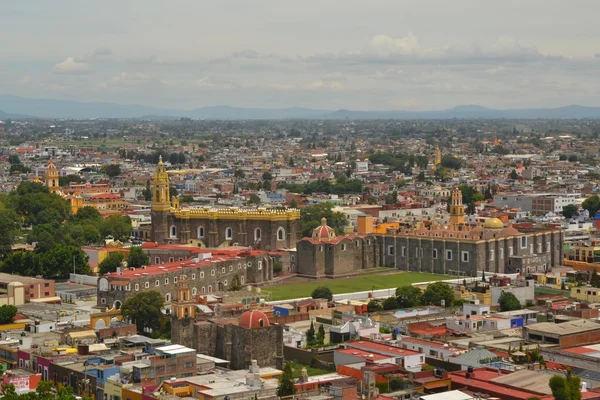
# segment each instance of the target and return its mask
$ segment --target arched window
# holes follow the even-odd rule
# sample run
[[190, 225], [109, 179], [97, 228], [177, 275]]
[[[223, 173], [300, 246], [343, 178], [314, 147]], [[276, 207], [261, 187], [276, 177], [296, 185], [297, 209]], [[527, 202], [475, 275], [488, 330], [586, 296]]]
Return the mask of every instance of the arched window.
[[212, 293], [212, 285], [209, 285], [208, 288], [208, 293]]
[[174, 238], [177, 236], [177, 230], [175, 225], [172, 225], [170, 229], [170, 235], [173, 239]]
[[260, 228], [256, 228], [254, 232], [254, 239], [255, 241], [259, 241], [261, 238], [261, 230]]
[[191, 292], [192, 296], [195, 296], [197, 293], [197, 288], [193, 287]]
[[277, 240], [281, 240], [279, 241], [285, 240], [285, 229], [281, 227], [277, 230]]
[[205, 231], [203, 226], [200, 226], [198, 229], [198, 238], [204, 238], [205, 236]]
[[113, 303], [113, 308], [118, 309], [116, 310], [120, 309], [121, 305], [122, 305], [121, 301], [117, 300]]
[[263, 319], [259, 319], [259, 327], [264, 327], [264, 321]]
[[233, 233], [232, 228], [228, 227], [225, 231], [225, 239], [228, 240], [232, 240], [233, 238]]
[[168, 293], [165, 296], [165, 300], [166, 302], [170, 302], [171, 300], [171, 295], [172, 294]]
[[207, 288], [203, 287], [201, 289], [201, 294], [205, 294], [206, 293], [206, 289]]

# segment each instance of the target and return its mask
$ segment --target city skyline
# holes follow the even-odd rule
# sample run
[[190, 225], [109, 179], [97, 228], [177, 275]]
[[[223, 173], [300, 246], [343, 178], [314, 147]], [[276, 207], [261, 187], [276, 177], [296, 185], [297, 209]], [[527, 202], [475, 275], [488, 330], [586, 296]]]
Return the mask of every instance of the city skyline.
[[190, 108], [219, 105], [262, 108], [305, 107], [322, 109], [397, 110], [429, 110], [449, 108], [463, 104], [476, 104], [496, 108], [558, 107], [571, 104], [597, 106], [599, 84], [588, 78], [600, 71], [599, 29], [593, 22], [594, 9], [600, 12], [600, 5], [589, 0], [586, 7], [575, 7], [556, 1], [505, 2], [494, 4], [466, 1], [446, 2], [433, 0], [425, 2], [402, 2], [380, 1], [365, 3], [344, 1], [285, 3], [270, 1], [217, 3], [137, 1], [122, 4], [110, 1], [92, 5], [66, 1], [17, 3], [5, 6], [6, 23], [0, 28], [0, 35], [9, 45], [0, 56], [0, 82], [2, 93], [27, 97], [134, 104], [168, 108]]

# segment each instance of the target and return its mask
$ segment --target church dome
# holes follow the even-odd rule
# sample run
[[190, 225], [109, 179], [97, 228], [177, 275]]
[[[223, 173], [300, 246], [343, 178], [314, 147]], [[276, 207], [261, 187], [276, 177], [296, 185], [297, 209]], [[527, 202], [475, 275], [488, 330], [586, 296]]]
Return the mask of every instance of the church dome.
[[500, 219], [496, 218], [490, 218], [485, 221], [485, 222], [483, 226], [485, 229], [502, 229], [504, 228], [504, 224]]
[[268, 318], [263, 312], [254, 310], [255, 311], [247, 311], [242, 314], [239, 322], [239, 326], [247, 329], [254, 328], [269, 327], [270, 325]]
[[521, 235], [521, 232], [512, 226], [513, 225], [509, 223], [507, 227], [503, 229], [502, 229], [501, 233], [508, 236], [512, 236]]
[[325, 217], [324, 216], [321, 220], [321, 225], [314, 229], [311, 238], [321, 240], [319, 241], [332, 239], [336, 237], [334, 229], [327, 225], [327, 221]]

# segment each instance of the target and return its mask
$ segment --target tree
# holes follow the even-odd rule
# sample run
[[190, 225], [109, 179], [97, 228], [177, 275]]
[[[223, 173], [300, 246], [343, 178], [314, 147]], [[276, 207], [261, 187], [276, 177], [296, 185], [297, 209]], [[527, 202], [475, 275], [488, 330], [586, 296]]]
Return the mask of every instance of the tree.
[[59, 179], [59, 186], [63, 187], [71, 185], [69, 184], [71, 183], [80, 184], [85, 182], [85, 179], [84, 179], [78, 175], [70, 174], [72, 175], [60, 176]]
[[509, 178], [513, 180], [517, 180], [518, 178], [518, 173], [513, 169], [509, 175]]
[[429, 285], [423, 294], [423, 304], [431, 304], [441, 306], [443, 299], [445, 307], [449, 307], [453, 304], [454, 298], [454, 293], [450, 287], [450, 286], [442, 282], [436, 282]]
[[463, 160], [460, 159], [449, 154], [446, 154], [442, 156], [441, 161], [441, 166], [445, 168], [453, 169], [457, 170], [461, 168], [463, 164]]
[[12, 323], [13, 319], [17, 312], [17, 308], [15, 306], [11, 305], [2, 305], [0, 308], [0, 324], [7, 324]]
[[309, 346], [313, 346], [315, 343], [316, 339], [316, 335], [314, 327], [314, 323], [311, 319], [311, 323], [309, 328], [306, 332], [307, 345]]
[[260, 204], [260, 197], [258, 195], [254, 194], [252, 194], [249, 199], [248, 202], [248, 204]]
[[581, 382], [579, 377], [573, 376], [569, 368], [568, 368], [566, 377], [555, 375], [550, 379], [549, 384], [550, 387], [555, 400], [581, 400], [582, 397], [580, 387]]
[[129, 237], [132, 229], [132, 225], [131, 220], [129, 216], [113, 215], [104, 220], [100, 230], [103, 237], [109, 236], [109, 235], [118, 240]]
[[595, 288], [600, 288], [600, 276], [595, 268], [591, 275], [590, 280], [590, 285]]
[[292, 370], [292, 366], [290, 362], [286, 362], [284, 367], [283, 372], [280, 376], [278, 382], [277, 392], [276, 393], [278, 397], [292, 396], [296, 393], [296, 389]]
[[100, 275], [102, 275], [113, 272], [116, 272], [118, 268], [123, 266], [124, 255], [119, 251], [114, 251], [109, 253], [107, 257], [98, 265]]
[[0, 202], [0, 227], [3, 227], [0, 230], [0, 260], [5, 259], [11, 252], [15, 237], [19, 229], [20, 222], [17, 214], [11, 209], [7, 208]]
[[398, 308], [398, 304], [396, 300], [396, 297], [392, 296], [390, 296], [383, 301], [382, 305], [384, 310], [393, 310]]
[[164, 300], [162, 294], [155, 290], [150, 290], [146, 291], [138, 292], [127, 298], [121, 308], [122, 315], [136, 324], [138, 332], [144, 332], [144, 330], [148, 328], [153, 330], [158, 328], [163, 317], [162, 310], [164, 306]]
[[501, 312], [517, 310], [521, 309], [521, 305], [520, 302], [514, 294], [510, 292], [503, 291], [499, 298], [498, 303], [499, 301], [499, 307]]
[[568, 156], [568, 161], [571, 162], [577, 162], [578, 160], [578, 156], [574, 154]]
[[237, 178], [241, 178], [241, 179], [245, 178], [245, 174], [244, 171], [240, 170], [241, 169], [236, 169], [234, 172], [234, 177]]
[[415, 286], [409, 285], [404, 286], [396, 288], [396, 299], [398, 308], [409, 308], [418, 306], [422, 305], [422, 293], [421, 289]]
[[106, 165], [101, 168], [101, 172], [105, 174], [110, 178], [112, 178], [120, 175], [121, 171], [120, 164], [110, 164]]
[[241, 290], [241, 283], [240, 278], [238, 274], [235, 274], [232, 279], [231, 284], [229, 288], [230, 291], [237, 291]]
[[589, 216], [593, 219], [597, 212], [600, 208], [600, 197], [597, 195], [593, 195], [584, 200], [582, 204], [582, 208], [588, 210], [589, 214]]
[[273, 270], [274, 274], [277, 274], [282, 272], [282, 263], [278, 261], [277, 261], [273, 263]]
[[42, 255], [39, 260], [40, 272], [43, 277], [49, 279], [67, 278], [71, 272], [86, 275], [90, 273], [90, 269], [88, 263], [88, 256], [78, 247], [59, 244], [54, 247]]
[[332, 301], [333, 297], [333, 295], [332, 290], [325, 286], [321, 286], [314, 289], [311, 296], [314, 299], [327, 299], [328, 301]]
[[369, 313], [374, 312], [382, 311], [383, 309], [383, 307], [380, 301], [375, 299], [371, 299], [367, 305], [367, 309]]
[[300, 220], [301, 230], [303, 237], [310, 237], [314, 228], [318, 227], [321, 223], [322, 218], [327, 218], [327, 224], [337, 231], [336, 232], [341, 233], [346, 225], [347, 219], [343, 213], [339, 212], [333, 212], [333, 205], [330, 203], [323, 203], [304, 207], [301, 211], [301, 218]]
[[262, 174], [262, 180], [272, 181], [273, 180], [273, 176], [271, 172], [267, 171]]
[[147, 254], [143, 250], [141, 246], [132, 247], [129, 253], [127, 261], [127, 266], [133, 268], [138, 268], [145, 265], [149, 265], [149, 258]]
[[566, 218], [568, 219], [573, 217], [577, 215], [578, 213], [579, 208], [577, 205], [573, 204], [569, 204], [565, 206], [564, 206], [562, 211], [562, 215]]
[[152, 200], [152, 196], [151, 183], [149, 179], [146, 182], [146, 184], [145, 188], [142, 192], [143, 196], [145, 201], [150, 201]]
[[320, 324], [316, 337], [317, 344], [320, 346], [322, 346], [324, 345], [325, 337], [325, 330], [323, 324]]

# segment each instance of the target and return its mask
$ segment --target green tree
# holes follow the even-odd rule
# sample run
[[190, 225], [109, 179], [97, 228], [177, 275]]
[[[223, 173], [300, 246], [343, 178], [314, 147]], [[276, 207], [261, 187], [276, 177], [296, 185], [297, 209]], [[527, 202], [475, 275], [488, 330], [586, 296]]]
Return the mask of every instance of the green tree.
[[100, 232], [104, 238], [110, 235], [116, 240], [127, 239], [130, 235], [132, 229], [132, 225], [131, 220], [128, 216], [116, 215], [112, 215], [102, 222]]
[[0, 202], [0, 227], [2, 227], [0, 230], [0, 261], [5, 259], [11, 252], [12, 246], [14, 243], [14, 237], [19, 233], [20, 222], [17, 214], [11, 209], [7, 208]]
[[133, 268], [139, 268], [142, 266], [149, 264], [149, 258], [147, 254], [143, 251], [142, 247], [138, 246], [133, 246], [135, 247], [131, 247], [127, 260], [127, 266]]
[[326, 218], [328, 225], [335, 229], [337, 233], [342, 233], [347, 223], [347, 218], [342, 212], [333, 212], [333, 204], [326, 202], [326, 203], [322, 203], [305, 207], [301, 209], [301, 220], [300, 218], [301, 232], [304, 237], [309, 237], [312, 235], [312, 231], [321, 224], [321, 219]]
[[518, 173], [513, 169], [509, 175], [509, 178], [513, 180], [517, 180], [518, 178]]
[[521, 305], [518, 299], [513, 293], [509, 292], [503, 291], [498, 300], [499, 304], [499, 308], [501, 312], [517, 310], [521, 309]]
[[311, 346], [315, 345], [316, 341], [316, 334], [314, 326], [314, 323], [311, 319], [311, 323], [309, 328], [306, 332], [307, 345], [310, 346]]
[[149, 179], [146, 182], [145, 188], [142, 192], [143, 197], [145, 201], [150, 201], [152, 200], [152, 196], [151, 183]]
[[582, 208], [588, 210], [589, 214], [592, 219], [600, 208], [600, 197], [597, 195], [593, 195], [584, 200], [582, 204]]
[[423, 293], [423, 304], [431, 304], [439, 306], [441, 305], [443, 300], [446, 307], [452, 306], [454, 299], [454, 293], [450, 287], [450, 286], [442, 282], [436, 282], [429, 285]]
[[254, 194], [252, 194], [249, 199], [248, 202], [248, 204], [260, 204], [260, 197], [258, 195]]
[[562, 214], [566, 219], [571, 218], [577, 215], [579, 207], [577, 205], [573, 204], [568, 204], [563, 207]]
[[273, 176], [271, 172], [267, 171], [262, 174], [262, 180], [272, 181], [273, 180]]
[[398, 308], [398, 304], [395, 296], [390, 296], [383, 301], [382, 305], [384, 310], [393, 310]]
[[590, 285], [595, 288], [600, 288], [600, 276], [597, 271], [598, 270], [594, 269], [591, 275], [590, 280]]
[[332, 301], [333, 297], [333, 293], [332, 293], [331, 289], [325, 286], [321, 286], [314, 289], [311, 295], [312, 299], [327, 299], [328, 301]]
[[570, 369], [568, 369], [566, 377], [555, 375], [550, 379], [549, 384], [551, 390], [555, 400], [581, 400], [582, 396], [580, 387], [581, 383], [580, 378], [572, 375]]
[[453, 169], [457, 170], [461, 168], [463, 165], [463, 160], [460, 159], [449, 154], [446, 154], [442, 156], [441, 161], [441, 166], [445, 168]]
[[232, 279], [231, 284], [229, 288], [230, 291], [237, 291], [241, 290], [241, 285], [240, 278], [238, 274], [235, 274]]
[[278, 385], [276, 393], [278, 397], [292, 396], [296, 393], [296, 389], [293, 375], [292, 366], [290, 362], [286, 362], [284, 367], [283, 372], [280, 376], [278, 381]]
[[101, 168], [101, 172], [111, 178], [118, 176], [121, 174], [121, 169], [120, 164], [109, 164], [107, 165], [106, 165]]
[[18, 311], [16, 307], [12, 305], [4, 305], [0, 306], [0, 324], [7, 324], [12, 323], [13, 319], [17, 312]]
[[369, 313], [374, 312], [382, 311], [383, 309], [383, 307], [380, 301], [376, 299], [371, 299], [367, 305], [367, 309]]
[[109, 253], [107, 257], [98, 265], [99, 273], [103, 275], [109, 273], [116, 272], [118, 268], [123, 266], [124, 256], [122, 252], [118, 251], [114, 251]]
[[237, 178], [241, 178], [241, 179], [245, 178], [245, 174], [243, 170], [237, 169], [234, 172], [234, 177]]
[[88, 256], [78, 247], [59, 244], [42, 255], [39, 261], [41, 275], [45, 278], [52, 279], [67, 278], [73, 271], [78, 274], [82, 274], [86, 275], [90, 273], [90, 269], [88, 263]]
[[395, 293], [397, 302], [398, 308], [409, 308], [418, 306], [422, 305], [422, 293], [421, 289], [415, 286], [410, 285], [406, 285], [397, 288]]
[[71, 185], [69, 184], [71, 183], [80, 184], [85, 182], [85, 179], [84, 179], [78, 175], [75, 175], [71, 174], [73, 175], [60, 176], [59, 179], [59, 186], [63, 187]]
[[277, 261], [273, 263], [273, 270], [274, 274], [277, 274], [282, 272], [282, 263]]
[[320, 324], [316, 337], [317, 344], [320, 346], [322, 346], [324, 345], [325, 337], [325, 330], [323, 324]]
[[122, 315], [136, 324], [137, 330], [141, 333], [148, 328], [154, 330], [159, 328], [163, 315], [162, 310], [164, 306], [164, 300], [162, 294], [154, 289], [146, 291], [138, 292], [127, 298], [121, 308]]

